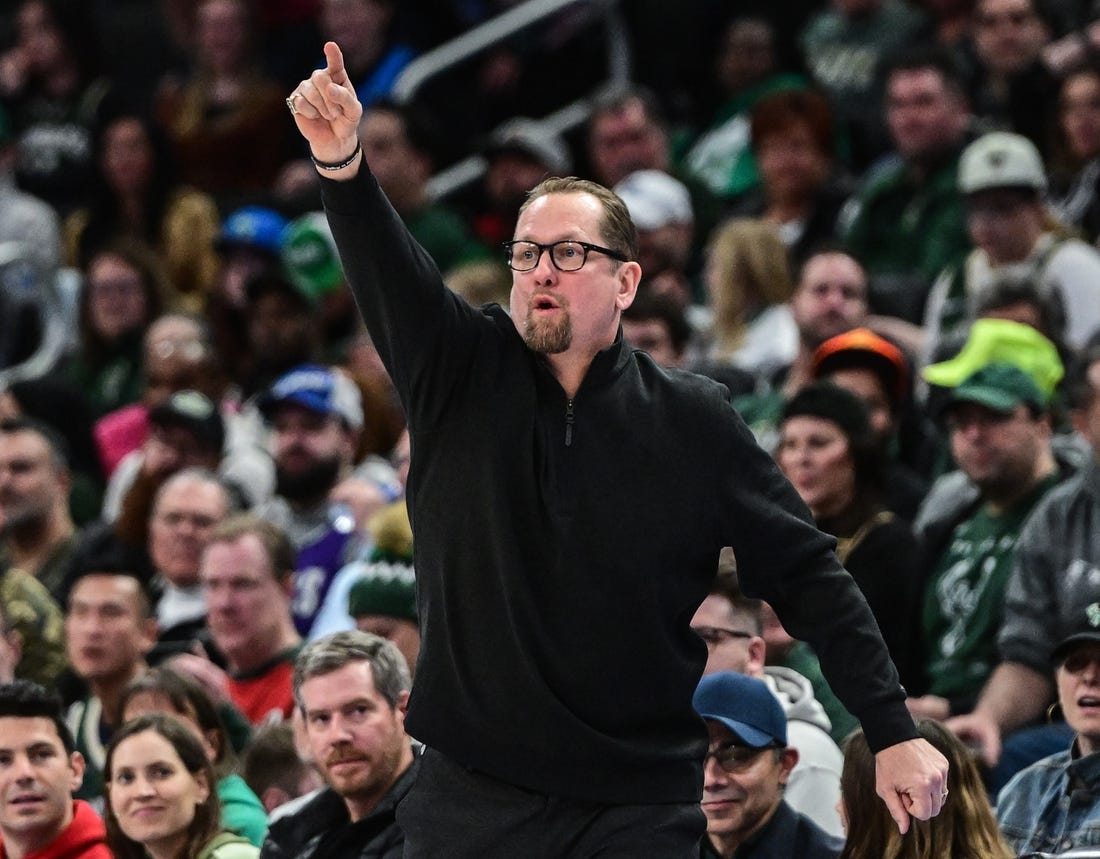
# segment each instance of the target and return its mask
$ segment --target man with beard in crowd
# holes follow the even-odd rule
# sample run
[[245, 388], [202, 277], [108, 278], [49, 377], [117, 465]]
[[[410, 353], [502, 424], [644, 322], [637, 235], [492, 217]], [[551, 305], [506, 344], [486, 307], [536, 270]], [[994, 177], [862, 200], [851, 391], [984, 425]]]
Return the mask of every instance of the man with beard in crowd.
[[296, 662], [293, 680], [294, 697], [303, 717], [309, 749], [328, 786], [273, 824], [261, 851], [262, 859], [305, 859], [394, 857], [401, 855], [405, 836], [395, 820], [396, 806], [414, 783], [418, 762], [403, 724], [411, 682], [406, 662], [393, 643], [369, 633], [350, 631], [323, 638], [303, 649]]
[[828, 339], [865, 324], [868, 317], [868, 284], [866, 271], [856, 258], [838, 249], [825, 248], [810, 256], [803, 265], [789, 303], [792, 317], [798, 330], [799, 347], [793, 362], [775, 373], [765, 391], [739, 398], [735, 404], [763, 447], [772, 450], [778, 440], [778, 422], [784, 402], [814, 378], [813, 360], [816, 350]]
[[[355, 625], [347, 614], [347, 592], [338, 595], [332, 588], [338, 572], [350, 561], [355, 559], [361, 546], [356, 536], [368, 516], [342, 503], [350, 479], [359, 491], [356, 496], [366, 507], [377, 508], [390, 498], [373, 484], [352, 475], [358, 438], [363, 425], [361, 394], [355, 384], [343, 373], [323, 365], [300, 365], [279, 379], [260, 400], [259, 407], [271, 429], [270, 450], [276, 466], [276, 496], [257, 513], [287, 533], [297, 552], [294, 581], [293, 614], [298, 633], [308, 638]], [[331, 597], [340, 608], [336, 620], [324, 620], [324, 630], [316, 624]]]

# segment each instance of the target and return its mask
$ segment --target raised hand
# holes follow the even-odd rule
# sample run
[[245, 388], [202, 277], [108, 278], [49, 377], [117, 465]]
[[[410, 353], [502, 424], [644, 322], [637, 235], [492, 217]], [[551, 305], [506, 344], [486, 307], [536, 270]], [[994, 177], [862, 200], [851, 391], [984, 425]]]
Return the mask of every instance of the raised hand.
[[[358, 147], [357, 131], [362, 112], [362, 106], [348, 77], [340, 48], [333, 42], [327, 42], [324, 47], [326, 66], [315, 71], [298, 85], [287, 99], [287, 104], [300, 132], [307, 141], [314, 159], [320, 163], [337, 164], [347, 161]], [[358, 168], [358, 159], [340, 174], [354, 175]]]

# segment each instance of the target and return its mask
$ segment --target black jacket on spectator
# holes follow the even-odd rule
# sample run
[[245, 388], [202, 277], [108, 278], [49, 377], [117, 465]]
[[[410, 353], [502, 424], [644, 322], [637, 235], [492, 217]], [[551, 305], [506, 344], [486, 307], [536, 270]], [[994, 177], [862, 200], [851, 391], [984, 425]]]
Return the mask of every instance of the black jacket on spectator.
[[401, 859], [404, 847], [404, 835], [395, 820], [395, 809], [414, 783], [419, 765], [419, 755], [414, 752], [413, 763], [366, 817], [351, 823], [345, 800], [330, 788], [325, 788], [298, 809], [274, 820], [271, 824], [260, 854], [261, 859]]

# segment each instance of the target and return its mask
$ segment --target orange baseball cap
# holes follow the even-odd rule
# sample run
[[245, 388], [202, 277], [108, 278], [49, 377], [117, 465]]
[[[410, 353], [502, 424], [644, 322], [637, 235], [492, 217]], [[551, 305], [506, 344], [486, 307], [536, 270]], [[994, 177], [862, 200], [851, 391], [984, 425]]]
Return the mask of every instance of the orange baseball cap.
[[880, 377], [888, 395], [893, 398], [895, 408], [904, 401], [908, 393], [909, 377], [909, 362], [897, 346], [866, 328], [855, 328], [827, 340], [818, 347], [812, 358], [812, 373], [815, 379], [820, 378], [835, 370], [856, 367], [870, 369]]

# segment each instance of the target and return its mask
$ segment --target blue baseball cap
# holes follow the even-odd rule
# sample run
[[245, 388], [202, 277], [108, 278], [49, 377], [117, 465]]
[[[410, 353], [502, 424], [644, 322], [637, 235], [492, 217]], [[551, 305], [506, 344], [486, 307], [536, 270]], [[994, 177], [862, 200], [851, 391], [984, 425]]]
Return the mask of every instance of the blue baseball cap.
[[693, 697], [693, 706], [703, 719], [715, 721], [725, 726], [746, 745], [756, 748], [787, 745], [787, 718], [781, 706], [766, 684], [761, 680], [731, 671], [725, 671], [703, 676]]
[[278, 379], [259, 400], [258, 407], [262, 415], [269, 421], [279, 406], [288, 403], [299, 406], [324, 416], [340, 417], [350, 429], [361, 429], [364, 418], [361, 394], [354, 382], [344, 374], [327, 366], [317, 365], [299, 365]]
[[235, 246], [252, 247], [276, 256], [280, 255], [283, 243], [283, 235], [288, 223], [286, 218], [273, 209], [261, 206], [248, 206], [233, 211], [224, 221], [217, 242], [219, 249]]

